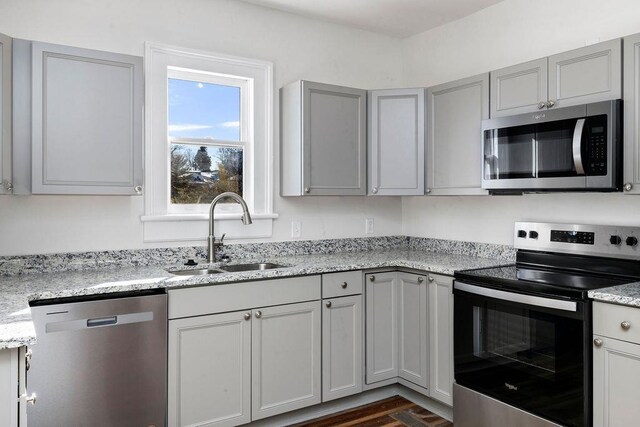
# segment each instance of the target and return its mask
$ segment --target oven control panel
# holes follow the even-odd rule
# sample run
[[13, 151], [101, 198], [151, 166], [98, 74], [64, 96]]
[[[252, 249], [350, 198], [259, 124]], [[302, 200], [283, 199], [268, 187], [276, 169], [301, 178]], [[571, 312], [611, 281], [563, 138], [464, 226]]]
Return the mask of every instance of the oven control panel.
[[616, 258], [628, 258], [640, 260], [640, 246], [638, 245], [640, 237], [640, 227], [569, 224], [525, 222], [516, 222], [514, 233], [514, 248], [520, 249], [601, 256]]

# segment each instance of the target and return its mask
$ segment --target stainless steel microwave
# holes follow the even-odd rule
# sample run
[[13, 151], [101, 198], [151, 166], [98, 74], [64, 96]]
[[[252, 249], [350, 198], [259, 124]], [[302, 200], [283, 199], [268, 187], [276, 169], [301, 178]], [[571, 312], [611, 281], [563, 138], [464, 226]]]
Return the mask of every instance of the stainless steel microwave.
[[496, 194], [504, 193], [558, 191], [621, 191], [622, 181], [622, 100], [614, 100], [491, 119], [482, 121], [483, 155], [483, 166], [482, 187]]

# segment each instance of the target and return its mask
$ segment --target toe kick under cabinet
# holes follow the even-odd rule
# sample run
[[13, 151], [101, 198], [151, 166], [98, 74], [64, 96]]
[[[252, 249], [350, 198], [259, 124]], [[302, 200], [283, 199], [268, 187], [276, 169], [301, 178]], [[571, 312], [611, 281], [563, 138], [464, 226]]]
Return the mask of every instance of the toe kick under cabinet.
[[320, 276], [301, 277], [198, 287], [169, 291], [168, 426], [235, 426], [312, 405], [321, 402], [321, 291]]

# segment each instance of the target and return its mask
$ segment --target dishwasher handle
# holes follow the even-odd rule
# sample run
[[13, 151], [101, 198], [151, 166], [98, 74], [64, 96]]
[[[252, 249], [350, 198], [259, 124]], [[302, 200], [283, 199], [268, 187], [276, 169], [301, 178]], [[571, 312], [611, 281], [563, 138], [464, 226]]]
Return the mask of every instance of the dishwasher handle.
[[129, 324], [139, 323], [152, 321], [154, 317], [152, 312], [137, 312], [96, 318], [89, 318], [45, 323], [45, 329], [46, 333], [60, 332], [65, 331], [72, 331], [86, 329], [91, 329], [103, 327], [111, 327]]

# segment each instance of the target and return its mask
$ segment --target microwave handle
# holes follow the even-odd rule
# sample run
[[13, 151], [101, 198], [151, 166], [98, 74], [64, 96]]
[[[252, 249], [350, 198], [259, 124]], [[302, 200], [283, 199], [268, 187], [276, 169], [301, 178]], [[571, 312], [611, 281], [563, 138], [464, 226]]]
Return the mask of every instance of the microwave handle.
[[582, 143], [582, 136], [586, 119], [582, 118], [577, 120], [574, 130], [573, 136], [572, 149], [575, 168], [578, 175], [585, 175], [584, 167], [582, 161], [582, 149], [581, 151]]

